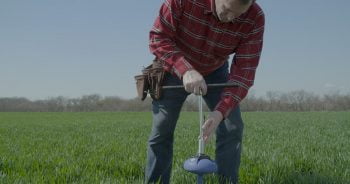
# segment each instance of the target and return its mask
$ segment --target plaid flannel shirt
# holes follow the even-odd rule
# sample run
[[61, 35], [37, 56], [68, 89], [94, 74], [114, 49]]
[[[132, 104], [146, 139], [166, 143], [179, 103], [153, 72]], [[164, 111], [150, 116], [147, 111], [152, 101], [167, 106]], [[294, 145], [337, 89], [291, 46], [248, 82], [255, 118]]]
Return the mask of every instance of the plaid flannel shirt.
[[254, 84], [255, 73], [260, 58], [263, 42], [263, 37], [265, 20], [263, 11], [257, 3], [253, 3], [247, 12], [236, 18], [231, 22], [227, 23], [223, 23], [218, 20], [214, 12], [214, 0], [165, 0], [160, 9], [159, 15], [156, 19], [153, 27], [150, 33], [150, 50], [156, 57], [165, 63], [165, 70], [177, 76], [181, 79], [184, 73], [191, 69], [195, 69], [204, 76], [209, 74], [217, 69], [227, 61], [229, 55], [234, 54], [233, 60], [230, 67], [229, 82], [235, 82], [239, 84], [239, 87], [229, 88], [225, 88], [222, 94], [221, 99], [215, 109], [221, 112], [226, 118], [231, 110], [236, 107], [247, 94], [249, 89]]

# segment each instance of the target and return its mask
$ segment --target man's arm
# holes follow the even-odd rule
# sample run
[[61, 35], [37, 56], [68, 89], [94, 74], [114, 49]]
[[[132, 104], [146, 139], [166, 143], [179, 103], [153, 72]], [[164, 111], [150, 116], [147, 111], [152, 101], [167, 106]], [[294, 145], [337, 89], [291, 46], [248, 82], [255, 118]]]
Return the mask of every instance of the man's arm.
[[235, 108], [247, 94], [250, 87], [253, 85], [255, 76], [256, 69], [258, 65], [262, 49], [263, 43], [264, 26], [265, 22], [264, 15], [262, 11], [257, 14], [257, 16], [255, 19], [255, 24], [253, 28], [246, 38], [245, 38], [237, 49], [231, 65], [229, 77], [229, 82], [235, 82], [241, 85], [240, 87], [234, 88], [225, 88], [222, 95], [221, 100], [216, 107], [215, 110], [221, 112], [224, 117], [227, 117], [233, 108]]
[[160, 9], [159, 15], [156, 19], [153, 27], [150, 33], [150, 44], [149, 42], [150, 51], [160, 60], [164, 61], [165, 65], [165, 70], [173, 74], [175, 74], [181, 79], [185, 72], [193, 69], [192, 67], [186, 60], [183, 53], [177, 47], [174, 40], [178, 23], [183, 11], [181, 0], [165, 0]]

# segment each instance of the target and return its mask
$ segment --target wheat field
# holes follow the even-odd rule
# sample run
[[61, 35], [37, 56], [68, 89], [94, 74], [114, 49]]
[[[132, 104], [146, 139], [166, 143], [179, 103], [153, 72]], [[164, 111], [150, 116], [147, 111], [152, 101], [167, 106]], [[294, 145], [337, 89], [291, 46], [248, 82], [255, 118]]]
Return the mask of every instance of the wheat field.
[[[14, 112], [12, 113], [0, 113], [0, 183], [142, 183], [146, 158], [147, 137], [151, 129], [151, 112], [122, 112], [50, 113]], [[245, 124], [242, 157], [240, 171], [240, 183], [246, 184], [267, 183], [271, 184], [298, 183], [350, 183], [350, 112], [243, 112], [243, 119]], [[197, 149], [198, 125], [198, 114], [194, 112], [182, 112], [175, 133], [174, 156], [171, 183], [195, 183], [197, 177], [183, 170], [182, 165], [185, 160], [196, 153]], [[214, 155], [215, 141], [212, 139], [205, 150], [213, 159]], [[215, 174], [204, 177], [208, 183], [216, 183]]]

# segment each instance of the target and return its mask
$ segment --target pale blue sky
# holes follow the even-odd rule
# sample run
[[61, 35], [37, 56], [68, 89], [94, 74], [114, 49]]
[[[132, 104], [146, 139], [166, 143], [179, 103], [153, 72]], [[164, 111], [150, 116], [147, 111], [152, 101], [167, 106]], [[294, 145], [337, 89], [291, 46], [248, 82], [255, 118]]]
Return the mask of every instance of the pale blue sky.
[[[142, 68], [150, 63], [153, 57], [148, 51], [148, 33], [151, 28], [163, 0], [131, 1], [107, 0], [0, 0], [0, 97], [26, 97], [30, 99], [43, 99], [56, 96], [75, 97], [90, 94], [99, 94], [103, 96], [118, 96], [124, 98], [131, 98], [136, 97], [136, 93], [133, 76], [139, 73]], [[284, 92], [303, 89], [318, 94], [322, 94], [337, 91], [344, 93], [350, 93], [350, 64], [348, 56], [350, 52], [350, 37], [348, 33], [350, 26], [350, 1], [346, 0], [273, 1], [257, 0], [265, 12], [266, 22], [265, 40], [263, 52], [257, 73], [255, 85], [252, 90], [256, 95], [264, 95], [266, 91], [280, 91]]]

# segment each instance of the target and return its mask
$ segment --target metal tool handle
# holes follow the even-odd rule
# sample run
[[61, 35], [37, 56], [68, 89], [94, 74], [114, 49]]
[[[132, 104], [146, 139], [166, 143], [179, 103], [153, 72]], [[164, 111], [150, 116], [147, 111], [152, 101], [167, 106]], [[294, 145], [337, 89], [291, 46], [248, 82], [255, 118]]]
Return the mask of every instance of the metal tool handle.
[[[216, 88], [225, 87], [238, 87], [239, 85], [238, 83], [234, 82], [230, 82], [228, 83], [219, 83], [207, 84], [208, 89], [209, 88], [213, 88], [218, 87]], [[182, 85], [174, 85], [172, 86], [162, 86], [162, 89], [180, 89], [185, 87]]]
[[205, 145], [204, 143], [203, 132], [202, 127], [204, 123], [203, 112], [203, 105], [202, 92], [200, 89], [200, 95], [198, 95], [199, 109], [199, 121], [200, 129], [199, 146], [198, 153], [199, 155], [204, 154]]

